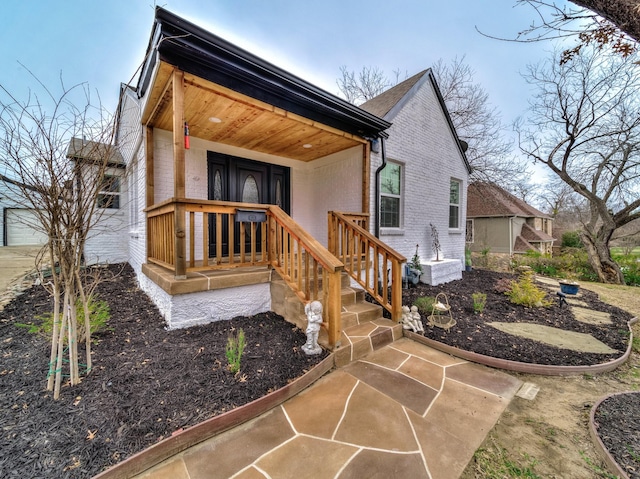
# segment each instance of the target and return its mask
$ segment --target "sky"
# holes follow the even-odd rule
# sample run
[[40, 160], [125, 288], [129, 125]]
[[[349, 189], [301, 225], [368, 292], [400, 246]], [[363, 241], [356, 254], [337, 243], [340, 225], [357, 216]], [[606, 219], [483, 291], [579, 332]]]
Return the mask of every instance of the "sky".
[[[341, 65], [358, 72], [363, 66], [380, 68], [391, 77], [394, 71], [400, 71], [403, 79], [431, 66], [441, 58], [446, 62], [462, 58], [475, 72], [475, 80], [487, 90], [490, 103], [501, 112], [503, 122], [509, 124], [525, 112], [531, 89], [520, 75], [528, 64], [534, 64], [549, 56], [552, 46], [548, 43], [527, 44], [501, 41], [482, 36], [478, 30], [494, 36], [512, 38], [534, 20], [535, 12], [529, 6], [516, 6], [516, 0], [319, 0], [158, 0], [157, 4], [294, 74], [334, 94], [338, 94], [337, 83]], [[61, 79], [67, 87], [85, 82], [94, 95], [98, 94], [103, 105], [112, 112], [116, 106], [120, 83], [135, 83], [148, 44], [153, 22], [154, 0], [22, 0], [2, 2], [0, 8], [0, 84], [19, 99], [26, 99], [30, 89], [38, 91], [37, 80], [55, 92], [60, 92]]]

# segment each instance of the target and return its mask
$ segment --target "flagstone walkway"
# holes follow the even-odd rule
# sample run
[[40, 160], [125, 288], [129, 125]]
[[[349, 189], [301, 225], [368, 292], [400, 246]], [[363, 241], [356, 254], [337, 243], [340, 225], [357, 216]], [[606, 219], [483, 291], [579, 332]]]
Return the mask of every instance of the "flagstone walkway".
[[302, 393], [255, 419], [186, 450], [140, 475], [137, 479], [188, 479], [235, 478], [239, 479], [292, 478], [374, 478], [451, 479], [458, 478], [477, 449], [520, 387], [521, 381], [504, 373], [458, 359], [407, 339], [400, 339], [363, 359], [328, 374]]

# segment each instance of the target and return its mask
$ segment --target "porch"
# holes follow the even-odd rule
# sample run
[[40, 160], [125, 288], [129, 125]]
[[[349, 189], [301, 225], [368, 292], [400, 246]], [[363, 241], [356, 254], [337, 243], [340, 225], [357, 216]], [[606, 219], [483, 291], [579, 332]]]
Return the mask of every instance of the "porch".
[[[352, 345], [366, 338], [368, 345], [381, 342], [370, 337], [378, 335], [392, 341], [402, 334], [397, 323], [401, 316], [402, 286], [402, 265], [406, 260], [367, 231], [368, 214], [328, 213], [329, 249], [325, 247], [278, 207], [274, 205], [220, 202], [211, 200], [171, 199], [146, 209], [147, 218], [148, 258], [142, 269], [144, 274], [170, 296], [226, 290], [239, 302], [251, 300], [242, 288], [257, 285], [268, 285], [272, 309], [303, 329], [307, 326], [303, 308], [307, 302], [317, 300], [323, 304], [323, 330], [319, 338], [324, 346], [333, 350], [342, 344]], [[382, 307], [390, 313], [393, 323], [387, 324], [382, 316]], [[365, 292], [372, 296], [381, 306], [364, 301]], [[360, 326], [349, 335], [342, 335], [345, 328]], [[176, 224], [182, 219], [185, 226], [183, 230], [176, 230]], [[214, 242], [209, 239], [210, 231], [215, 231]], [[216, 320], [215, 314], [208, 314], [210, 320]], [[234, 241], [238, 232], [242, 241]]]

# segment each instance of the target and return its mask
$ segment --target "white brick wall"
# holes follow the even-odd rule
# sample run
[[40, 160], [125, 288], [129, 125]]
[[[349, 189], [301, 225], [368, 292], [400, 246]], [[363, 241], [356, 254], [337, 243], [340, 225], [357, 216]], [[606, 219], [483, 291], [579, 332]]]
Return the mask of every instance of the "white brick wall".
[[[430, 81], [425, 81], [394, 118], [386, 118], [394, 123], [388, 131], [390, 136], [386, 143], [386, 157], [404, 164], [404, 211], [401, 228], [395, 231], [389, 230], [382, 231], [380, 238], [410, 260], [419, 244], [419, 254], [423, 262], [434, 259], [430, 223], [434, 224], [438, 231], [442, 252], [445, 258], [459, 259], [464, 266], [464, 229], [466, 214], [466, 189], [468, 182], [468, 173]], [[460, 219], [461, 229], [451, 231], [448, 226], [450, 178], [461, 180]], [[374, 226], [375, 203], [375, 170], [382, 164], [381, 153], [372, 155], [371, 179], [372, 231]]]

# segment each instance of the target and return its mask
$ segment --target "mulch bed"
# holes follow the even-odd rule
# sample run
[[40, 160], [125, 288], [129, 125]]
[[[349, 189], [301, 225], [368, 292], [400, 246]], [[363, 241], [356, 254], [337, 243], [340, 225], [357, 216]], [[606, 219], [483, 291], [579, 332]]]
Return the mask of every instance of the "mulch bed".
[[[629, 313], [600, 301], [595, 293], [581, 289], [579, 299], [588, 304], [589, 308], [596, 311], [605, 311], [611, 315], [612, 325], [590, 325], [576, 320], [570, 308], [566, 306], [560, 307], [555, 291], [543, 284], [535, 283], [542, 289], [548, 292], [547, 298], [554, 303], [548, 308], [529, 308], [512, 304], [504, 293], [495, 289], [500, 279], [518, 279], [514, 274], [475, 269], [464, 273], [463, 279], [437, 286], [421, 284], [403, 291], [403, 304], [410, 305], [420, 296], [434, 297], [441, 292], [446, 294], [451, 307], [452, 315], [457, 324], [448, 331], [438, 327], [425, 327], [425, 336], [429, 338], [457, 348], [497, 358], [535, 364], [572, 366], [600, 364], [621, 357], [626, 350], [629, 342], [629, 330], [627, 323], [632, 317]], [[596, 354], [556, 348], [533, 340], [518, 337], [487, 326], [491, 322], [506, 322], [533, 323], [561, 329], [589, 334], [619, 352], [613, 354]], [[487, 294], [485, 309], [481, 314], [474, 314], [472, 295], [475, 291]], [[423, 314], [423, 321], [426, 326], [426, 319]]]
[[[180, 430], [247, 403], [284, 386], [320, 362], [327, 354], [309, 357], [300, 350], [306, 339], [305, 334], [274, 313], [268, 313], [179, 330], [167, 331], [158, 310], [136, 286], [134, 271], [127, 265], [115, 280], [102, 283], [97, 292], [98, 297], [108, 302], [111, 310], [109, 330], [97, 335], [93, 351], [93, 370], [77, 387], [63, 386], [60, 400], [54, 401], [51, 393], [45, 390], [49, 356], [48, 339], [31, 333], [14, 323], [32, 323], [35, 317], [52, 311], [51, 299], [42, 286], [34, 286], [6, 306], [0, 314], [0, 427], [0, 478], [88, 478]], [[228, 372], [225, 348], [229, 334], [243, 328], [247, 343], [239, 375]], [[113, 267], [110, 272], [118, 272], [121, 268]]]
[[636, 479], [640, 478], [640, 393], [627, 393], [610, 396], [600, 403], [595, 412], [595, 424], [599, 437], [607, 449], [630, 478]]

